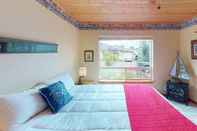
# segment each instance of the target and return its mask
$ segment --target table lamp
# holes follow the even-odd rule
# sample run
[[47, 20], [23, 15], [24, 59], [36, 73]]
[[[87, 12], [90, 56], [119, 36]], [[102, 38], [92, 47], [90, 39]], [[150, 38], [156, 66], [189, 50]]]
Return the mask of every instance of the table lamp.
[[82, 78], [84, 78], [87, 74], [87, 67], [80, 67], [79, 70], [79, 80], [78, 84], [82, 84]]

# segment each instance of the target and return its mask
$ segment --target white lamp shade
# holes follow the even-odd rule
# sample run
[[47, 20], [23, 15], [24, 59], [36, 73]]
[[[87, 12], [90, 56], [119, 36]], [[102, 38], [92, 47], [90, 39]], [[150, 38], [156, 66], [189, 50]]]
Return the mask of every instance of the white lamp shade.
[[85, 77], [87, 74], [87, 67], [80, 67], [79, 70], [79, 76]]

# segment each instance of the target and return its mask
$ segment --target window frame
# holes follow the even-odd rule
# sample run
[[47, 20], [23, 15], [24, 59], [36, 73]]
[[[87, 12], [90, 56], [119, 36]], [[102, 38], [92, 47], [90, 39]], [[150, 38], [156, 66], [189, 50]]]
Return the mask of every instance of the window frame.
[[[144, 37], [136, 36], [138, 37], [134, 36], [136, 37], [121, 36], [117, 37], [118, 36], [113, 37], [115, 36], [111, 36], [103, 37], [103, 36], [99, 38], [98, 43], [98, 54], [97, 52], [98, 58], [98, 62], [97, 60], [98, 64], [98, 82], [103, 83], [120, 83], [129, 82], [134, 83], [138, 82], [143, 83], [153, 83], [154, 81], [154, 39], [151, 37]], [[151, 69], [151, 78], [149, 79], [132, 79], [116, 80], [108, 80], [100, 79], [100, 69], [103, 68], [109, 68], [107, 67], [101, 67], [100, 64], [101, 60], [100, 62], [100, 49], [101, 51], [100, 42], [102, 40], [150, 40], [152, 41], [151, 48], [152, 52], [150, 53], [152, 58], [151, 63], [150, 61], [151, 67], [150, 65]], [[120, 67], [113, 67], [110, 69], [117, 68], [122, 68]]]

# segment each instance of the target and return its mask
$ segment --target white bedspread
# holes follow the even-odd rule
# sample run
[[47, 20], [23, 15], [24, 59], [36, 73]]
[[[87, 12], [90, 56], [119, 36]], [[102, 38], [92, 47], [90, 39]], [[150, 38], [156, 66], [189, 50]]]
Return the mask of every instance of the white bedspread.
[[42, 129], [48, 131], [131, 131], [130, 127], [125, 100], [124, 90], [122, 85], [85, 85], [79, 86], [68, 91], [74, 96], [74, 99], [62, 109], [60, 113], [53, 114], [48, 110], [41, 113], [26, 123], [24, 127], [30, 131], [39, 131]]
[[124, 91], [123, 86], [122, 84], [98, 84], [94, 85], [77, 85], [76, 88], [71, 88], [73, 89], [69, 91], [77, 93], [80, 92], [78, 93], [91, 92], [89, 93], [96, 92], [100, 92], [104, 93], [102, 92], [109, 93], [122, 93]]

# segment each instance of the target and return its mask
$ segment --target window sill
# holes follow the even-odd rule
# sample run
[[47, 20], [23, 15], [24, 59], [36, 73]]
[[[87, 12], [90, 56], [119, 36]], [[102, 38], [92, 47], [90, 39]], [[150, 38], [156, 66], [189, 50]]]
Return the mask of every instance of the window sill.
[[154, 80], [99, 80], [99, 83], [154, 83]]

